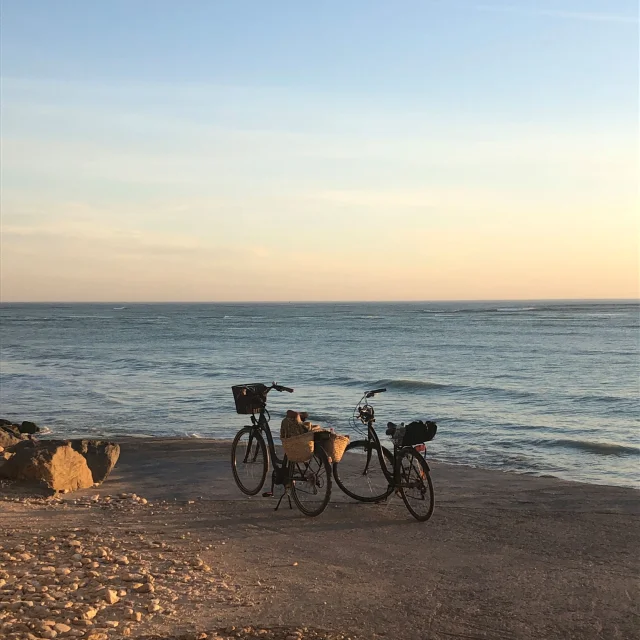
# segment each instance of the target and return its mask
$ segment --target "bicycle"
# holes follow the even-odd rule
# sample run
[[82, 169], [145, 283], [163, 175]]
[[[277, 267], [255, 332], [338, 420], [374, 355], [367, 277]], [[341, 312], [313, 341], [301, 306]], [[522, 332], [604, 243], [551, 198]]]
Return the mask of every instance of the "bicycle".
[[258, 494], [264, 486], [271, 461], [273, 466], [271, 491], [263, 493], [263, 497], [273, 497], [275, 485], [281, 485], [285, 488], [274, 510], [279, 508], [283, 499], [286, 495], [291, 509], [291, 496], [300, 511], [305, 515], [313, 518], [323, 512], [330, 500], [332, 485], [331, 464], [322, 446], [315, 446], [311, 459], [306, 462], [295, 462], [288, 460], [286, 454], [280, 459], [277, 454], [273, 437], [269, 425], [270, 415], [266, 407], [267, 395], [271, 390], [293, 393], [293, 389], [274, 383], [270, 386], [259, 383], [232, 386], [237, 413], [251, 416], [251, 425], [243, 427], [236, 435], [232, 443], [231, 456], [232, 472], [236, 483], [242, 492], [250, 496]]
[[437, 428], [435, 422], [415, 421], [406, 426], [388, 422], [386, 433], [393, 441], [393, 452], [383, 445], [374, 427], [375, 419], [375, 409], [366, 401], [387, 390], [383, 388], [365, 392], [354, 410], [351, 425], [358, 432], [363, 433], [357, 422], [367, 426], [367, 439], [352, 441], [347, 447], [340, 462], [333, 465], [334, 478], [341, 490], [351, 498], [364, 502], [383, 502], [395, 491], [399, 494], [413, 517], [422, 522], [430, 518], [434, 509], [434, 491], [429, 467], [423, 455], [426, 450], [424, 443], [434, 438]]

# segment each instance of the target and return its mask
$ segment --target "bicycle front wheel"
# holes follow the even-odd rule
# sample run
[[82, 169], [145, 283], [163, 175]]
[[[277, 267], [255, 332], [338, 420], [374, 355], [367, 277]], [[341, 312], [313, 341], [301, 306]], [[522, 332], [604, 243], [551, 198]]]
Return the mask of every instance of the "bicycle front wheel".
[[412, 447], [405, 447], [400, 452], [400, 494], [407, 508], [414, 518], [422, 522], [430, 518], [434, 509], [434, 492], [428, 465], [422, 456]]
[[318, 446], [310, 460], [304, 463], [289, 462], [289, 480], [291, 484], [291, 494], [299, 510], [305, 515], [315, 517], [324, 511], [330, 500], [332, 487], [331, 465], [324, 449]]
[[245, 427], [236, 434], [232, 444], [231, 457], [232, 472], [236, 483], [242, 492], [248, 495], [256, 495], [263, 487], [267, 474], [269, 464], [266, 445], [264, 439], [258, 430], [252, 427]]
[[[353, 499], [364, 502], [377, 502], [385, 499], [393, 492], [393, 486], [381, 467], [377, 449], [372, 441], [361, 440], [350, 443], [347, 447], [340, 462], [334, 465], [334, 475], [336, 482], [343, 492]], [[381, 445], [381, 449], [388, 471], [393, 474], [393, 455], [387, 448]]]

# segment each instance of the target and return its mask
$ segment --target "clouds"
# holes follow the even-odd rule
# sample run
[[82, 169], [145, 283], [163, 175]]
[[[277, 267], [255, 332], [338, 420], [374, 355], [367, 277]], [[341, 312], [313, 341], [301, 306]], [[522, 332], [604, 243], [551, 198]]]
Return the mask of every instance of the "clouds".
[[600, 183], [627, 180], [633, 167], [635, 149], [628, 132], [635, 125], [609, 119], [591, 120], [581, 116], [562, 124], [482, 118], [422, 109], [412, 104], [369, 104], [361, 99], [346, 99], [333, 107], [322, 96], [268, 88], [243, 88], [146, 84], [136, 87], [103, 84], [43, 83], [38, 94], [37, 82], [5, 81], [3, 112], [4, 169], [10, 185], [33, 186], [34, 181], [59, 192], [65, 186], [84, 195], [100, 192], [102, 198], [117, 198], [121, 191], [129, 198], [134, 190], [150, 199], [156, 191], [172, 199], [175, 194], [210, 198], [235, 192], [268, 192], [317, 189], [365, 189], [383, 183], [388, 189], [418, 189], [433, 185], [510, 190], [538, 182], [537, 189], [556, 176], [571, 180], [573, 176], [588, 176]]

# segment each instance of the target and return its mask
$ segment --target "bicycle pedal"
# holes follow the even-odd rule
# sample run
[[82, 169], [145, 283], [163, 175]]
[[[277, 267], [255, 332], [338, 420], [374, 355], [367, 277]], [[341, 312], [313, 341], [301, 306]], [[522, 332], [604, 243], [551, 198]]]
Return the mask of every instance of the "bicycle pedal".
[[274, 496], [273, 492], [264, 492], [262, 495], [262, 497], [272, 497]]

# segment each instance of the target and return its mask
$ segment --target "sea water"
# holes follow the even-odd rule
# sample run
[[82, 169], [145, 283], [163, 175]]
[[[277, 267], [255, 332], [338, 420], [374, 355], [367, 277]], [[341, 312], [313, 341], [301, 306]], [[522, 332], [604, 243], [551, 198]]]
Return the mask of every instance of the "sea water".
[[33, 420], [59, 437], [174, 436], [230, 438], [248, 419], [235, 413], [232, 384], [276, 381], [295, 388], [294, 395], [271, 393], [268, 400], [276, 433], [286, 409], [307, 410], [314, 422], [356, 436], [350, 419], [363, 391], [384, 386], [388, 390], [374, 399], [379, 434], [388, 421], [436, 420], [438, 434], [428, 447], [429, 459], [602, 484], [640, 486], [640, 308], [637, 302], [477, 302], [473, 303], [198, 304], [6, 304], [0, 305], [0, 417]]

